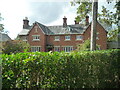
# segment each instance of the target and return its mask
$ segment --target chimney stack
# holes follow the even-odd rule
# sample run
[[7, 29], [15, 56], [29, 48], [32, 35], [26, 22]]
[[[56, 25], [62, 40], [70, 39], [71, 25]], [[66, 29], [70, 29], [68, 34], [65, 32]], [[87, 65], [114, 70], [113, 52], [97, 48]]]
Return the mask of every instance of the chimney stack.
[[75, 21], [75, 25], [80, 23], [75, 20], [74, 23]]
[[67, 19], [64, 15], [63, 22], [63, 27], [67, 27]]
[[89, 16], [86, 16], [86, 26], [89, 25]]
[[27, 17], [26, 16], [24, 20], [23, 18], [23, 28], [26, 29], [29, 27], [29, 21]]

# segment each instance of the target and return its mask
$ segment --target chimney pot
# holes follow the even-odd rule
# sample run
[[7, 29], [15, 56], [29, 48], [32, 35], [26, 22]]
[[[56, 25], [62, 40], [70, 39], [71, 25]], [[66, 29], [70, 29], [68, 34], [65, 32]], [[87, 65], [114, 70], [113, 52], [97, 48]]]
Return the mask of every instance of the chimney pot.
[[64, 15], [63, 22], [63, 27], [67, 27], [67, 19]]
[[75, 20], [74, 23], [75, 21], [75, 25], [80, 23]]
[[89, 25], [89, 16], [86, 16], [86, 25]]
[[29, 22], [28, 17], [25, 17], [25, 19], [23, 19], [23, 28], [26, 29], [29, 27]]

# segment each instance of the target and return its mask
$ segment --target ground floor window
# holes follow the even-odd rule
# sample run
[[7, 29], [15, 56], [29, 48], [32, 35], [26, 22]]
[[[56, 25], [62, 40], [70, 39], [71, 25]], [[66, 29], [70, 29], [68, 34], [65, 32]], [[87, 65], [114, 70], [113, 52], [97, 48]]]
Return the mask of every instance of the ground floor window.
[[73, 46], [64, 46], [63, 49], [63, 51], [68, 52], [72, 51], [73, 50]]
[[60, 46], [54, 46], [54, 51], [60, 52]]
[[39, 46], [31, 46], [31, 52], [36, 52], [36, 51], [40, 52], [41, 51], [41, 47]]

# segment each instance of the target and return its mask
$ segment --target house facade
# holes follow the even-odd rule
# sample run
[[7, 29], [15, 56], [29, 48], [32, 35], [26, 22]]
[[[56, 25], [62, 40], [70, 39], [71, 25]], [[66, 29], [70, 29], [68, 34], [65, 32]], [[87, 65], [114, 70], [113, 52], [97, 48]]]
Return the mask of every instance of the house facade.
[[[76, 46], [85, 42], [83, 41], [90, 39], [91, 25], [89, 22], [89, 17], [87, 16], [86, 18], [85, 25], [83, 24], [79, 24], [76, 20], [74, 25], [67, 25], [67, 19], [65, 16], [63, 19], [63, 25], [50, 26], [46, 26], [38, 22], [36, 22], [31, 26], [29, 25], [29, 21], [26, 17], [23, 21], [23, 29], [18, 35], [20, 39], [24, 41], [29, 43], [31, 47], [31, 51], [33, 52], [38, 51], [44, 52], [51, 51], [62, 51], [69, 52], [76, 49], [78, 47]], [[107, 33], [105, 29], [104, 29], [100, 23], [97, 23], [97, 35], [96, 40], [97, 38], [97, 44], [100, 45], [100, 49], [102, 50], [107, 49]]]

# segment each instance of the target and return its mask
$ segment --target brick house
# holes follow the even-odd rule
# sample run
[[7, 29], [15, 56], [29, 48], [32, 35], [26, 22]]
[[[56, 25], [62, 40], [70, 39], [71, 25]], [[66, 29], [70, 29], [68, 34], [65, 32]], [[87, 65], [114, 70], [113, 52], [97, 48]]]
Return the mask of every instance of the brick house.
[[[63, 19], [63, 25], [50, 26], [46, 26], [38, 22], [36, 22], [31, 26], [29, 25], [29, 21], [26, 17], [23, 21], [23, 29], [18, 35], [20, 39], [24, 41], [29, 43], [31, 47], [31, 51], [35, 52], [36, 51], [46, 52], [51, 50], [52, 51], [62, 51], [69, 52], [76, 49], [77, 47], [77, 45], [84, 43], [85, 40], [90, 39], [90, 35], [91, 25], [89, 22], [89, 18], [90, 17], [86, 16], [86, 24], [79, 24], [76, 20], [74, 25], [67, 25], [67, 19], [65, 16]], [[106, 31], [100, 23], [97, 23], [97, 44], [100, 45], [100, 49], [103, 50], [103, 49], [107, 49], [107, 33]]]

